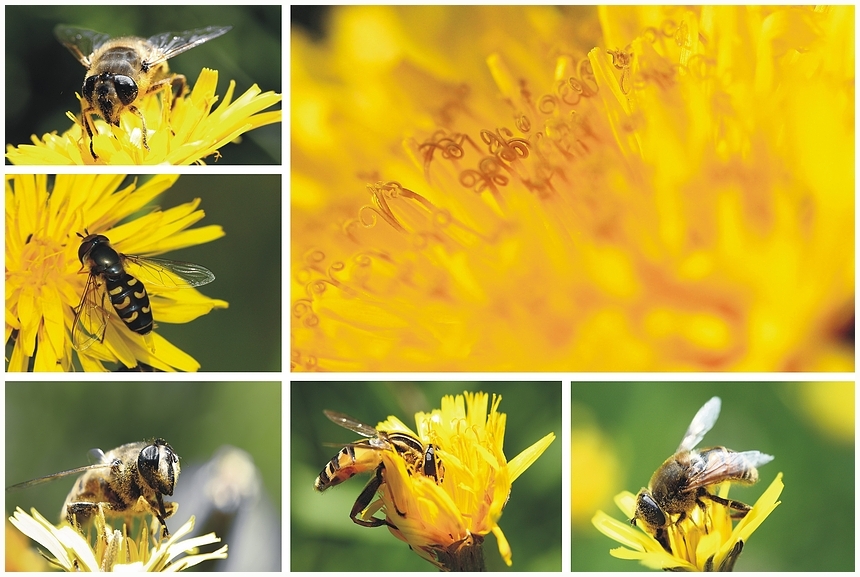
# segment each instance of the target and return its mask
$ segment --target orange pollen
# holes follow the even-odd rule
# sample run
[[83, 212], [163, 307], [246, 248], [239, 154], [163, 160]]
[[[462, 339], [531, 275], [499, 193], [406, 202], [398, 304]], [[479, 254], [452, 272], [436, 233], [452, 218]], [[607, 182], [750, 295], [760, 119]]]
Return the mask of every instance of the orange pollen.
[[57, 285], [68, 265], [66, 254], [66, 247], [51, 239], [44, 239], [33, 235], [24, 246], [21, 255], [21, 268], [15, 273], [6, 273], [11, 275], [20, 275], [21, 284], [38, 288], [50, 284]]

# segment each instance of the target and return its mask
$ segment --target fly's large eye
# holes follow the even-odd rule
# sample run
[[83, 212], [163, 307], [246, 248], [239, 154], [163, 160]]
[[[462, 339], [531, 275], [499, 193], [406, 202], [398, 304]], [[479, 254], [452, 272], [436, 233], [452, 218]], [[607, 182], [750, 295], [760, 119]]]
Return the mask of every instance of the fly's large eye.
[[90, 76], [86, 78], [82, 87], [82, 94], [87, 101], [92, 100], [94, 94], [95, 88], [95, 83], [97, 79], [97, 76]]
[[640, 492], [637, 498], [637, 505], [636, 509], [638, 513], [647, 525], [651, 527], [661, 527], [665, 526], [667, 522], [665, 514], [650, 494], [644, 492]]
[[178, 458], [168, 445], [157, 442], [155, 444], [146, 446], [140, 453], [138, 457], [138, 471], [150, 487], [162, 494], [172, 495], [178, 470]]
[[113, 79], [115, 90], [121, 102], [125, 105], [129, 105], [136, 99], [138, 92], [138, 88], [134, 81], [130, 77], [122, 75], [116, 75]]

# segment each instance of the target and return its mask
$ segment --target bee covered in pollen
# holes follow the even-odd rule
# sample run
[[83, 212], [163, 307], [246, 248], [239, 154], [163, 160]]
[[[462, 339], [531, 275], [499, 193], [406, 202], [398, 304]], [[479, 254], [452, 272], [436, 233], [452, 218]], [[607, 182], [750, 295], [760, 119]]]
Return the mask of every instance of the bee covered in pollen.
[[184, 75], [170, 73], [166, 60], [229, 32], [232, 26], [211, 26], [177, 32], [167, 32], [155, 35], [146, 39], [132, 36], [113, 38], [106, 34], [87, 29], [64, 25], [57, 25], [54, 30], [55, 36], [87, 70], [81, 90], [81, 120], [89, 139], [89, 149], [93, 159], [98, 159], [93, 143], [94, 130], [91, 115], [100, 115], [109, 124], [119, 126], [121, 113], [128, 111], [136, 115], [141, 121], [141, 140], [143, 148], [149, 150], [145, 118], [137, 107], [145, 96], [161, 91], [169, 91], [179, 97], [185, 92], [186, 80]]

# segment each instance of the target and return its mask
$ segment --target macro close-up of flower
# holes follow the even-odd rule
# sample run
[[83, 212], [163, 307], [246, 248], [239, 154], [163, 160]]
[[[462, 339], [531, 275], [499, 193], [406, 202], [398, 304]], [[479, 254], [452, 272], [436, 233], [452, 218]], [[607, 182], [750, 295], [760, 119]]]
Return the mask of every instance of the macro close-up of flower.
[[55, 6], [51, 7], [13, 6], [6, 10], [7, 147], [7, 165], [108, 165], [271, 164], [281, 163], [281, 6], [160, 6], [128, 6], [119, 11], [104, 7]]
[[[159, 335], [158, 327], [133, 331], [132, 318], [120, 310], [150, 312], [156, 323], [187, 323], [215, 309], [228, 308], [228, 302], [208, 297], [193, 288], [197, 284], [182, 284], [175, 274], [187, 273], [212, 275], [207, 269], [188, 263], [165, 261], [174, 268], [163, 268], [164, 259], [145, 259], [171, 251], [204, 243], [223, 237], [224, 231], [217, 225], [189, 228], [205, 216], [198, 199], [163, 211], [149, 204], [177, 181], [178, 175], [158, 175], [139, 185], [135, 179], [127, 183], [125, 175], [6, 175], [6, 313], [5, 336], [7, 371], [103, 371], [116, 365], [130, 369], [197, 371], [198, 361]], [[144, 291], [135, 290], [136, 302], [111, 304], [101, 274], [94, 274], [83, 265], [94, 251], [85, 249], [90, 233], [106, 236], [119, 255], [124, 267], [134, 265], [131, 280], [121, 280], [121, 286], [133, 286], [135, 275], [146, 285]]]
[[[854, 371], [854, 7], [699, 6], [691, 7], [347, 6], [314, 13], [308, 7], [291, 7], [291, 367], [298, 371]], [[322, 22], [304, 29], [295, 22]]]

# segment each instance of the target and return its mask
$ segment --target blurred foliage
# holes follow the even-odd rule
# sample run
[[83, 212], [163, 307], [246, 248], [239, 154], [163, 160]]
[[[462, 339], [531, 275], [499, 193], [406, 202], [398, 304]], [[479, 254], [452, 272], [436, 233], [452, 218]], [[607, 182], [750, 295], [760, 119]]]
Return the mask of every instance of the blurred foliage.
[[362, 475], [317, 495], [312, 488], [315, 478], [338, 450], [324, 443], [347, 444], [359, 436], [332, 423], [323, 414], [324, 408], [344, 412], [370, 425], [375, 425], [390, 415], [395, 415], [414, 430], [414, 413], [439, 408], [442, 396], [461, 394], [466, 390], [502, 394], [499, 411], [507, 414], [504, 452], [509, 460], [551, 431], [558, 437], [546, 451], [513, 485], [509, 501], [499, 523], [513, 550], [513, 565], [509, 570], [502, 562], [494, 536], [488, 535], [484, 544], [484, 554], [489, 571], [561, 571], [561, 525], [568, 520], [561, 515], [561, 389], [559, 383], [489, 382], [404, 383], [382, 382], [295, 382], [291, 383], [290, 455], [291, 535], [291, 571], [433, 571], [435, 567], [420, 558], [385, 528], [367, 528], [356, 525], [349, 518], [350, 509], [370, 476]]
[[[183, 471], [210, 459], [220, 446], [231, 445], [249, 452], [261, 474], [264, 491], [273, 504], [278, 518], [281, 505], [281, 382], [186, 382], [180, 383], [150, 382], [73, 382], [59, 383], [37, 382], [9, 382], [5, 384], [6, 438], [5, 486], [89, 464], [87, 452], [94, 447], [109, 450], [126, 443], [161, 437], [168, 441], [180, 456]], [[33, 507], [50, 520], [58, 520], [62, 505], [73, 484], [74, 476], [41, 485], [6, 493], [6, 516], [19, 506], [28, 511]], [[172, 530], [187, 520], [180, 504], [176, 518], [167, 519]], [[233, 554], [241, 543], [229, 543]], [[211, 563], [204, 563], [200, 569], [212, 569]], [[183, 479], [181, 475], [177, 487], [182, 488]]]
[[[68, 24], [92, 29], [115, 36], [132, 35], [146, 38], [167, 31], [179, 31], [212, 25], [230, 25], [234, 28], [225, 35], [177, 56], [169, 61], [171, 70], [185, 75], [192, 86], [203, 67], [219, 70], [218, 96], [224, 96], [230, 80], [236, 80], [235, 98], [256, 83], [262, 91], [282, 92], [281, 37], [282, 9], [279, 5], [256, 6], [198, 5], [46, 6], [6, 6], [6, 143], [15, 145], [31, 143], [31, 135], [66, 130], [71, 126], [65, 112], [81, 113], [74, 95], [81, 90], [85, 69], [54, 36], [53, 29], [57, 24]], [[218, 164], [281, 164], [281, 124], [274, 124], [254, 130], [243, 136], [240, 144], [233, 143], [221, 149], [222, 157]]]
[[[853, 435], [840, 441], [824, 432], [813, 420], [828, 419], [824, 411], [811, 416], [802, 402], [810, 389], [829, 399], [831, 413], [854, 412], [854, 383], [607, 383], [572, 383], [572, 417], [575, 436], [578, 422], [595, 424], [614, 446], [622, 469], [607, 492], [607, 501], [593, 506], [622, 521], [622, 514], [610, 499], [623, 489], [635, 493], [648, 482], [655, 470], [674, 452], [697, 411], [712, 396], [722, 397], [722, 412], [715, 426], [705, 437], [699, 447], [725, 446], [737, 451], [758, 450], [775, 456], [775, 460], [759, 469], [760, 482], [752, 487], [734, 486], [730, 496], [752, 505], [779, 472], [783, 472], [785, 485], [780, 504], [747, 543], [736, 569], [746, 571], [854, 571], [855, 535], [854, 495], [855, 489]], [[645, 571], [643, 565], [610, 557], [609, 550], [620, 545], [597, 531], [588, 520], [572, 526], [572, 571]], [[572, 462], [572, 475], [589, 475], [589, 471], [579, 463]]]

